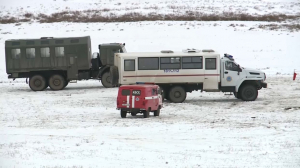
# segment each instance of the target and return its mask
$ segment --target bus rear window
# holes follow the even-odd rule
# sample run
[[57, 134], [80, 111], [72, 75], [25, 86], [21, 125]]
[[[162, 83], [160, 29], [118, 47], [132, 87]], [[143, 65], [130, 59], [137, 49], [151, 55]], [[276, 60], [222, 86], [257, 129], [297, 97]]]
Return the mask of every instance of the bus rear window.
[[122, 94], [123, 96], [127, 96], [130, 95], [130, 90], [126, 89], [124, 89], [123, 91], [122, 89]]

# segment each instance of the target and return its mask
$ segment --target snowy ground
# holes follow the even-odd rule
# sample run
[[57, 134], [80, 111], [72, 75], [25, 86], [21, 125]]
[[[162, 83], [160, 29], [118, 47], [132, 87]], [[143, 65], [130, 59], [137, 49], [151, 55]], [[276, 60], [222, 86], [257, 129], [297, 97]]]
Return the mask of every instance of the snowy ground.
[[[40, 24], [36, 23], [0, 24], [0, 104], [0, 167], [145, 167], [261, 167], [300, 168], [300, 33], [283, 30], [274, 31], [258, 29], [258, 25], [271, 24], [267, 22], [158, 22], [112, 23], [62, 23]], [[219, 52], [232, 54], [241, 66], [260, 69], [267, 73], [268, 88], [260, 90], [258, 98], [255, 102], [245, 102], [235, 99], [233, 95], [225, 95], [221, 93], [203, 93], [197, 92], [189, 93], [186, 101], [181, 104], [165, 103], [160, 116], [145, 119], [140, 116], [122, 119], [116, 108], [117, 88], [108, 89], [102, 87], [98, 81], [80, 81], [76, 84], [69, 84], [65, 90], [55, 92], [48, 89], [43, 92], [34, 92], [30, 90], [24, 79], [8, 80], [5, 67], [4, 44], [6, 39], [27, 38], [83, 36], [91, 35], [93, 52], [97, 52], [98, 44], [114, 42], [126, 43], [127, 52], [171, 50], [179, 51], [186, 48], [213, 49]], [[249, 13], [277, 13], [294, 14], [299, 12], [300, 1], [294, 0], [266, 0], [240, 1], [226, 0], [204, 1], [182, 0], [175, 1], [151, 0], [128, 1], [117, 0], [85, 1], [73, 0], [39, 1], [27, 1], [12, 0], [0, 2], [0, 15], [21, 15], [27, 12], [39, 13], [44, 12], [48, 14], [64, 10], [108, 9], [112, 12], [129, 12], [136, 11], [166, 13], [175, 7], [185, 10], [192, 9], [196, 6], [208, 13], [219, 11], [241, 11]], [[299, 74], [296, 81], [291, 80], [295, 68]]]
[[269, 88], [260, 91], [256, 102], [245, 102], [235, 99], [233, 95], [225, 95], [221, 93], [205, 93], [195, 92], [188, 94], [187, 100], [182, 104], [165, 103], [165, 107], [161, 112], [161, 116], [144, 119], [140, 116], [121, 119], [119, 113], [116, 109], [116, 100], [117, 88], [108, 89], [104, 88], [96, 81], [88, 81], [71, 84], [63, 91], [54, 92], [48, 89], [44, 92], [32, 92], [25, 83], [0, 83], [0, 122], [0, 162], [3, 167], [95, 167], [249, 167], [300, 168], [300, 80], [292, 82], [291, 77], [268, 77]]

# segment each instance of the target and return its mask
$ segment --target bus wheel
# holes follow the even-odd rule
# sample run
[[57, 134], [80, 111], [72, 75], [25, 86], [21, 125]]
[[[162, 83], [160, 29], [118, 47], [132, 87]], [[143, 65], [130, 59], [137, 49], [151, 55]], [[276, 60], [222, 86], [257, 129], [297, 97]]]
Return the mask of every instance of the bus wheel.
[[239, 92], [240, 92], [240, 96], [242, 100], [247, 101], [253, 101], [257, 98], [258, 94], [258, 90], [252, 85], [246, 85], [242, 87]]
[[187, 95], [186, 92], [183, 87], [179, 86], [175, 86], [171, 88], [169, 92], [169, 98], [171, 102], [177, 103], [181, 103], [185, 100]]
[[105, 72], [102, 76], [101, 78], [101, 82], [104, 87], [107, 88], [111, 88], [112, 86], [112, 84], [110, 82], [110, 73], [109, 72]]
[[60, 90], [64, 88], [65, 86], [66, 81], [63, 76], [56, 74], [54, 75], [52, 75], [49, 79], [49, 87], [53, 90]]
[[46, 89], [47, 83], [44, 77], [40, 75], [35, 75], [31, 77], [30, 76], [29, 83], [29, 87], [34, 91], [41, 91], [45, 89]]

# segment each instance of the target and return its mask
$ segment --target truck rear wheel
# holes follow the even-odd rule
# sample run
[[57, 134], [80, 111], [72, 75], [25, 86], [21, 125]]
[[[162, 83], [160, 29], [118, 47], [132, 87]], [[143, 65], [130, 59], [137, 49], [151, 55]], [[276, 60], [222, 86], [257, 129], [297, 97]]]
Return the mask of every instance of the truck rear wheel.
[[109, 81], [111, 81], [110, 76], [110, 72], [106, 72], [102, 75], [101, 80], [101, 82], [104, 87], [107, 88], [111, 88], [112, 86], [111, 82]]
[[63, 76], [56, 74], [54, 75], [52, 75], [49, 79], [49, 85], [52, 90], [60, 90], [64, 88], [66, 84], [65, 85], [66, 81], [65, 78]]
[[47, 83], [44, 77], [40, 75], [35, 75], [31, 77], [30, 78], [29, 83], [29, 87], [34, 91], [40, 91], [44, 90], [47, 86]]
[[120, 110], [120, 114], [122, 118], [126, 118], [127, 112], [123, 110]]
[[240, 92], [240, 96], [242, 100], [247, 101], [253, 101], [257, 98], [258, 94], [258, 91], [255, 86], [251, 85], [246, 85], [242, 87], [239, 92]]
[[171, 102], [178, 103], [182, 103], [186, 98], [186, 92], [183, 87], [179, 86], [175, 86], [171, 88], [169, 92], [169, 99]]

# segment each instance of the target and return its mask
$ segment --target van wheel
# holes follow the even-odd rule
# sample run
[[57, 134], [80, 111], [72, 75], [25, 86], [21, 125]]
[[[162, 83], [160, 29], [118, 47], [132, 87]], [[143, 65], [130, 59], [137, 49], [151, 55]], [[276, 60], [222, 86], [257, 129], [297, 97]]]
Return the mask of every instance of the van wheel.
[[258, 90], [252, 85], [247, 85], [243, 86], [240, 90], [240, 96], [242, 100], [247, 101], [253, 101], [257, 98], [258, 94]]
[[122, 118], [126, 118], [127, 112], [123, 110], [122, 111], [121, 109], [120, 114]]
[[109, 72], [105, 72], [102, 76], [101, 78], [101, 82], [104, 87], [107, 88], [111, 88], [112, 86], [112, 84], [110, 82], [111, 78], [110, 80], [110, 73]]
[[63, 76], [56, 74], [54, 75], [52, 75], [49, 80], [49, 85], [52, 90], [60, 90], [64, 88], [66, 84], [65, 85], [66, 81], [65, 78]]
[[186, 98], [186, 94], [187, 96], [186, 92], [183, 87], [179, 86], [174, 86], [174, 88], [173, 86], [169, 92], [169, 99], [171, 102], [178, 103], [182, 103]]
[[160, 107], [158, 107], [158, 109], [154, 111], [154, 116], [159, 116], [160, 114]]
[[143, 114], [144, 118], [148, 118], [149, 117], [150, 109], [149, 107], [149, 109], [144, 111]]
[[30, 76], [29, 83], [29, 87], [34, 91], [41, 91], [45, 89], [47, 85], [47, 83], [44, 77], [40, 75], [35, 75], [31, 77]]

